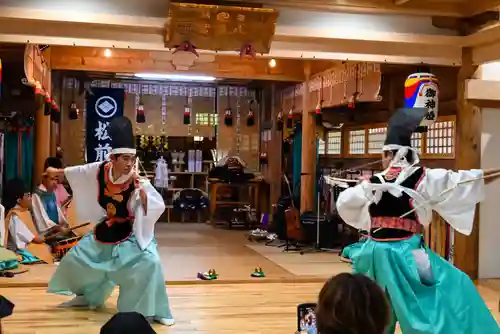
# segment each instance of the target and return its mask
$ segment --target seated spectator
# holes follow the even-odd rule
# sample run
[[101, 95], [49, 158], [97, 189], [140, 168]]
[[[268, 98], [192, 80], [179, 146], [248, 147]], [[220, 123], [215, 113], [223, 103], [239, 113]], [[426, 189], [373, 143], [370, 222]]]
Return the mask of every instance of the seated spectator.
[[101, 329], [100, 334], [156, 334], [148, 321], [142, 314], [135, 312], [122, 312], [114, 315]]
[[364, 275], [343, 273], [333, 277], [326, 282], [319, 295], [316, 318], [318, 333], [325, 334], [384, 334], [390, 319], [390, 309], [384, 293], [376, 283]]

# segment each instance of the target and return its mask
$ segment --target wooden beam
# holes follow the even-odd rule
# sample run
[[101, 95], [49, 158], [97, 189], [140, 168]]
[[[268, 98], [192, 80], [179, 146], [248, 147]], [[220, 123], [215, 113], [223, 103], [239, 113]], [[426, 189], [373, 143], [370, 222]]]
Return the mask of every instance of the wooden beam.
[[[468, 80], [474, 78], [478, 67], [473, 64], [472, 51], [470, 48], [464, 48], [463, 53], [462, 66], [458, 73], [457, 84], [457, 105], [456, 126], [457, 144], [455, 163], [456, 170], [473, 169], [479, 169], [481, 166], [481, 140], [482, 124], [481, 109], [468, 100], [466, 93]], [[479, 247], [479, 204], [476, 209], [474, 221], [474, 227], [470, 236], [466, 236], [455, 231], [454, 260], [454, 264], [473, 279], [478, 279]]]
[[486, 100], [500, 102], [500, 81], [485, 80], [477, 79], [467, 79], [465, 85], [465, 98], [468, 100]]
[[394, 0], [394, 4], [399, 6], [400, 5], [406, 4], [407, 3], [411, 1], [412, 0]]
[[[427, 2], [423, 4], [421, 1], [413, 1], [402, 6], [396, 4], [392, 1], [368, 0], [247, 0], [244, 2], [255, 3], [263, 3], [265, 7], [278, 8], [291, 8], [303, 10], [328, 11], [333, 12], [362, 13], [393, 14], [434, 15], [442, 15], [459, 17], [465, 14], [455, 2], [441, 1], [443, 2]], [[228, 0], [237, 4], [240, 0]]]
[[[472, 49], [473, 55], [473, 63], [477, 65], [481, 65], [482, 64], [500, 60], [500, 40], [493, 43], [477, 46]], [[498, 30], [500, 34], [500, 26]]]
[[489, 11], [469, 17], [464, 18], [448, 17], [443, 17], [441, 16], [432, 18], [432, 24], [436, 27], [442, 29], [446, 29], [453, 30], [457, 31], [460, 36], [465, 36], [470, 35], [475, 33], [495, 26], [499, 22], [500, 18], [500, 11]]
[[269, 177], [268, 181], [270, 184], [270, 195], [271, 203], [278, 203], [279, 198], [282, 194], [281, 193], [282, 177], [279, 177], [283, 174], [282, 160], [283, 150], [282, 152], [283, 132], [278, 130], [276, 121], [280, 111], [278, 107], [278, 94], [275, 82], [267, 92], [271, 94], [270, 98], [271, 108], [271, 121], [273, 125], [271, 136], [271, 142], [268, 143]]
[[[302, 95], [302, 144], [301, 171], [301, 204], [300, 208], [301, 212], [311, 211], [315, 209], [314, 202], [315, 197], [314, 193], [315, 187], [316, 156], [316, 129], [314, 115], [310, 110], [309, 99], [310, 94], [307, 93]], [[309, 92], [309, 83], [311, 75], [310, 61], [304, 64], [304, 73], [305, 79], [303, 88], [305, 92]]]
[[492, 11], [498, 11], [500, 8], [500, 0], [476, 0], [474, 1], [468, 1], [464, 9], [464, 16], [468, 17], [480, 14], [485, 12]]
[[171, 62], [171, 55], [170, 51], [156, 52], [125, 50], [112, 50], [112, 56], [108, 58], [104, 56], [103, 49], [96, 48], [55, 46], [51, 50], [51, 69], [56, 70], [67, 70], [90, 71], [118, 73], [137, 73], [144, 72], [189, 74], [189, 73], [210, 75], [220, 78], [267, 80], [300, 82], [304, 79], [301, 60], [282, 59], [277, 61], [275, 68], [269, 68], [267, 59], [260, 58], [256, 59], [241, 59], [237, 56], [218, 55], [213, 62], [205, 63], [196, 63], [187, 71], [176, 71]]

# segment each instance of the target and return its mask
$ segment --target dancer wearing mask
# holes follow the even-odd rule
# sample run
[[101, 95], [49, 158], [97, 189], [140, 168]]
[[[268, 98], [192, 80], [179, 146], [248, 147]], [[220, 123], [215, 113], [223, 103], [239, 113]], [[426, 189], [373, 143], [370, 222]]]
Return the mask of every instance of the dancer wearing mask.
[[136, 160], [135, 140], [130, 120], [121, 116], [112, 120], [107, 131], [112, 140], [111, 161], [91, 163], [82, 166], [68, 167], [63, 170], [51, 168], [47, 169], [48, 175], [60, 175], [64, 174], [72, 187], [78, 220], [84, 222], [97, 222], [94, 231], [88, 234], [65, 255], [49, 283], [48, 292], [77, 296], [65, 306], [86, 306], [93, 308], [102, 306], [116, 285], [120, 287], [117, 307], [119, 312], [137, 312], [164, 325], [174, 325], [174, 320], [170, 310], [162, 267], [154, 234], [154, 227], [165, 208], [163, 199], [148, 180], [139, 178], [134, 168]]
[[364, 274], [377, 281], [386, 293], [392, 308], [392, 318], [388, 333], [394, 333], [398, 321], [404, 334], [499, 334], [500, 329], [469, 277], [464, 273], [426, 247], [422, 235], [425, 226], [430, 225], [433, 209], [457, 231], [468, 236], [472, 231], [476, 204], [484, 199], [484, 183], [498, 177], [499, 169], [487, 171], [479, 170], [454, 171], [442, 169], [431, 169], [418, 166], [419, 160], [417, 152], [411, 146], [411, 137], [425, 116], [427, 109], [399, 109], [389, 121], [385, 143], [382, 154], [384, 171], [341, 193], [337, 201], [338, 212], [344, 221], [355, 228], [371, 232], [369, 237], [351, 257], [355, 272]]

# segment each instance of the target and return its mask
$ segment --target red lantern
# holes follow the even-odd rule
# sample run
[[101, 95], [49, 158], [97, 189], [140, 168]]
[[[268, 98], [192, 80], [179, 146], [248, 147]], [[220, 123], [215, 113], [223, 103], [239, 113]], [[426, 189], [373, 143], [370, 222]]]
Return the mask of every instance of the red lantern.
[[252, 126], [255, 124], [255, 118], [254, 113], [252, 107], [254, 101], [252, 100], [249, 105], [249, 111], [247, 117], [247, 126], [251, 127]]
[[191, 107], [190, 109], [189, 105], [185, 105], [184, 110], [184, 115], [183, 124], [187, 125], [191, 124], [191, 118], [190, 120], [191, 114]]
[[259, 157], [259, 161], [261, 165], [266, 165], [268, 161], [267, 157], [267, 153], [265, 152], [261, 152]]
[[53, 99], [51, 102], [51, 112], [50, 117], [51, 115], [51, 121], [52, 121], [57, 124], [58, 123], [60, 123], [61, 116], [59, 107], [55, 101]]
[[47, 116], [51, 115], [52, 111], [51, 112], [52, 106], [52, 100], [49, 94], [47, 93], [46, 92], [44, 99], [45, 104], [44, 105], [44, 115]]
[[146, 122], [144, 106], [142, 102], [143, 101], [140, 101], [137, 107], [136, 112], [136, 122], [140, 124]]
[[227, 108], [225, 111], [224, 120], [224, 124], [227, 126], [232, 126], [233, 124], [233, 117], [231, 108]]
[[321, 100], [316, 107], [315, 112], [315, 116], [316, 124], [318, 125], [322, 125], [322, 108], [323, 100]]
[[77, 107], [77, 105], [75, 101], [74, 101], [70, 104], [68, 116], [70, 120], [77, 120], [79, 117], [79, 111]]
[[293, 127], [293, 109], [290, 109], [290, 110], [287, 117], [286, 124], [286, 125], [288, 129], [292, 129]]

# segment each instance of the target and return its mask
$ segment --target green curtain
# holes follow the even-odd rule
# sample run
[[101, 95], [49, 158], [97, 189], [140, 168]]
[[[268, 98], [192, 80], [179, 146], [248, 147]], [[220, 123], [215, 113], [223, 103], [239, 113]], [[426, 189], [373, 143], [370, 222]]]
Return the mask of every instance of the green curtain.
[[[33, 155], [34, 157], [33, 144], [34, 132], [33, 127], [26, 127], [26, 129], [20, 132], [18, 132], [7, 130], [5, 136], [5, 157], [10, 157], [5, 160], [5, 180], [9, 180], [18, 177], [22, 179], [27, 187], [31, 188], [33, 177]], [[18, 166], [18, 154], [21, 153], [21, 166]], [[18, 147], [19, 139], [18, 135], [21, 135], [21, 148]]]
[[[301, 170], [302, 156], [302, 131], [299, 126], [295, 131], [293, 139], [292, 157], [293, 161], [292, 163], [293, 167], [293, 188], [292, 190], [294, 194], [300, 194], [300, 190], [301, 180], [301, 176], [302, 168]], [[317, 168], [316, 173], [314, 202], [316, 209], [317, 201], [318, 182], [317, 178], [319, 177], [319, 159], [318, 148], [319, 140], [317, 140], [316, 145], [316, 164]]]

